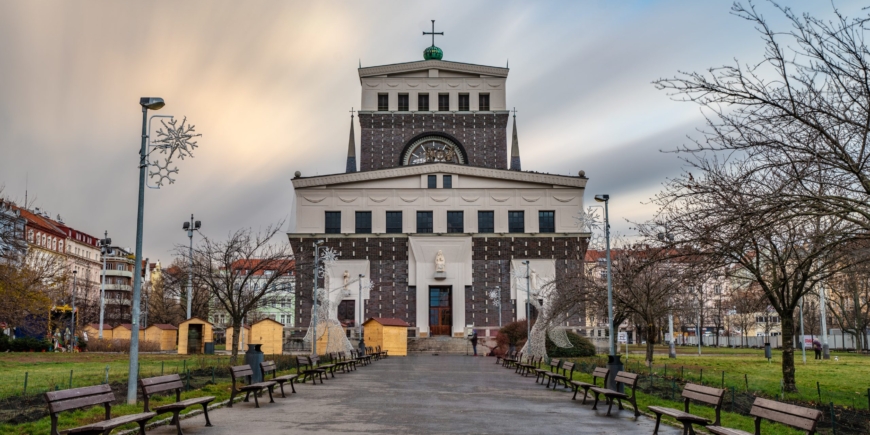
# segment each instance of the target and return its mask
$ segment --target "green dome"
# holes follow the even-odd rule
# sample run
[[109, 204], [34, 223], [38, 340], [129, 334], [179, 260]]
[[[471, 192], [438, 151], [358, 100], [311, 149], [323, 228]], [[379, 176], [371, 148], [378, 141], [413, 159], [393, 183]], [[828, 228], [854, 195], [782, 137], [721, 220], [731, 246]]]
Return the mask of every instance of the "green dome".
[[443, 56], [443, 53], [441, 49], [433, 45], [425, 49], [423, 54], [425, 60], [441, 60]]

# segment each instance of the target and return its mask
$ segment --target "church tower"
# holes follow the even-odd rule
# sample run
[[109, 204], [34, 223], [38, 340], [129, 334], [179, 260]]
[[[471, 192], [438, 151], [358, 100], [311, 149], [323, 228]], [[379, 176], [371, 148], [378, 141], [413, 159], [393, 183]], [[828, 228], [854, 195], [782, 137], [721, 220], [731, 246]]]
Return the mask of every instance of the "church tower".
[[[354, 334], [359, 323], [372, 317], [397, 319], [409, 325], [409, 350], [426, 349], [424, 341], [434, 339], [454, 343], [462, 352], [468, 325], [474, 325], [481, 337], [494, 337], [500, 325], [534, 314], [539, 302], [516, 277], [528, 273], [533, 287], [539, 288], [549, 281], [566, 278], [566, 273], [581, 270], [589, 235], [573, 218], [582, 208], [587, 178], [530, 171], [521, 168], [516, 123], [514, 118], [510, 154], [507, 141], [510, 116], [506, 103], [507, 68], [449, 61], [434, 42], [423, 51], [423, 60], [358, 68], [362, 102], [357, 117], [361, 131], [360, 152], [355, 151], [352, 119], [345, 172], [323, 175], [295, 173], [294, 185], [296, 226], [287, 237], [300, 264], [309, 264], [315, 249], [329, 249], [338, 256], [322, 270], [324, 276], [316, 281], [320, 300], [328, 301], [334, 320]], [[312, 324], [314, 278], [308, 266], [297, 270], [295, 327], [308, 328]], [[577, 316], [564, 319], [564, 327], [581, 328], [585, 319]]]

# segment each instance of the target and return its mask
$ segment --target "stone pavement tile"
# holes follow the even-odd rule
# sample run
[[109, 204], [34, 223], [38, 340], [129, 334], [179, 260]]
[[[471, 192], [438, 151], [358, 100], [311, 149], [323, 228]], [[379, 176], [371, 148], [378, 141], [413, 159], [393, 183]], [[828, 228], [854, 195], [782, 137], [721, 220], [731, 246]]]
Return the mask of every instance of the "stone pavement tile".
[[[605, 416], [606, 405], [593, 412], [588, 401], [586, 405], [571, 400], [572, 391], [559, 387], [554, 391], [534, 382], [534, 377], [522, 377], [496, 364], [494, 358], [474, 357], [458, 355], [418, 355], [406, 357], [390, 357], [346, 374], [340, 373], [321, 384], [313, 385], [309, 382], [297, 385], [298, 393], [283, 399], [278, 394], [273, 405], [261, 399], [261, 408], [255, 410], [253, 402], [235, 404], [233, 408], [220, 408], [209, 413], [214, 427], [205, 427], [202, 415], [182, 421], [182, 428], [187, 435], [291, 434], [529, 434], [605, 434], [650, 435], [655, 421], [645, 416], [635, 419], [632, 411], [615, 408], [611, 417]], [[175, 435], [174, 426], [165, 426], [147, 431], [154, 435]], [[678, 434], [680, 430], [664, 425], [659, 432], [664, 435]]]

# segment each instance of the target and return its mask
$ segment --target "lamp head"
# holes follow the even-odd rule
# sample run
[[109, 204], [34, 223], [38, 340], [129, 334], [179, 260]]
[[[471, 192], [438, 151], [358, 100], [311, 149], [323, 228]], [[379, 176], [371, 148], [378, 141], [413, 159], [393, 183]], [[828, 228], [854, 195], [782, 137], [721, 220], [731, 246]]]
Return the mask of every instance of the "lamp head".
[[530, 261], [528, 260], [526, 260], [522, 262], [522, 264], [527, 265], [531, 264], [530, 263]]
[[359, 274], [359, 278], [363, 278], [366, 276], [363, 274]]
[[189, 230], [190, 228], [190, 223], [186, 221], [186, 222], [183, 223], [183, 230]]
[[323, 244], [324, 242], [324, 240], [317, 240], [319, 241], [315, 242], [315, 245], [319, 246]]
[[165, 103], [163, 99], [158, 97], [141, 97], [139, 104], [143, 107], [147, 109], [154, 110], [158, 110], [165, 106]]
[[600, 195], [595, 195], [594, 199], [598, 202], [607, 202], [609, 199], [609, 194], [598, 194]]
[[76, 275], [77, 274], [77, 270], [73, 270], [73, 275]]
[[198, 229], [197, 230], [201, 228], [201, 221], [197, 220], [194, 225], [194, 229]]

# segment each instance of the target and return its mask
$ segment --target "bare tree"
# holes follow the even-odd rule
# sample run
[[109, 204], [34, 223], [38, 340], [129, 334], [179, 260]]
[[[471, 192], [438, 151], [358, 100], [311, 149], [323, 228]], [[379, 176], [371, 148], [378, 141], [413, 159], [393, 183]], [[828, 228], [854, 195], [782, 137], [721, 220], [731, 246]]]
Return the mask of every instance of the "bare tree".
[[188, 250], [180, 249], [184, 255], [175, 258], [169, 267], [162, 270], [162, 281], [163, 293], [165, 298], [167, 314], [171, 316], [175, 313], [183, 320], [186, 314], [188, 282], [192, 282], [191, 316], [205, 319], [209, 317], [212, 299], [210, 290], [195, 273], [191, 274]]
[[[291, 273], [294, 267], [290, 247], [286, 244], [275, 244], [272, 239], [280, 231], [281, 223], [268, 227], [261, 232], [255, 233], [248, 229], [242, 229], [234, 232], [225, 240], [217, 240], [204, 236], [200, 244], [194, 248], [192, 273], [196, 281], [209, 290], [210, 294], [231, 320], [233, 330], [232, 361], [238, 356], [241, 327], [247, 315], [255, 310], [263, 299], [273, 294], [286, 291], [280, 284], [283, 277]], [[179, 247], [179, 251], [187, 250], [187, 247]]]
[[[148, 320], [149, 324], [172, 324], [177, 325], [184, 320], [186, 312], [179, 302], [178, 295], [168, 289], [175, 288], [166, 285], [168, 281], [171, 282], [174, 277], [170, 272], [171, 267], [167, 269], [161, 269], [161, 274], [156, 274], [151, 278], [148, 300]], [[202, 317], [200, 312], [196, 312], [195, 317]]]
[[741, 346], [747, 346], [746, 338], [749, 330], [757, 324], [756, 315], [766, 309], [767, 305], [766, 297], [757, 284], [751, 281], [740, 279], [740, 285], [734, 285], [729, 288], [729, 298], [733, 311], [731, 318], [731, 323], [740, 331], [741, 337]]
[[[852, 335], [855, 340], [855, 346], [859, 349], [867, 349], [866, 336], [867, 331], [870, 326], [870, 263], [858, 263], [838, 274], [829, 282], [830, 296], [828, 300], [829, 312], [841, 330]], [[847, 249], [850, 255], [866, 255], [861, 248], [852, 246]]]

